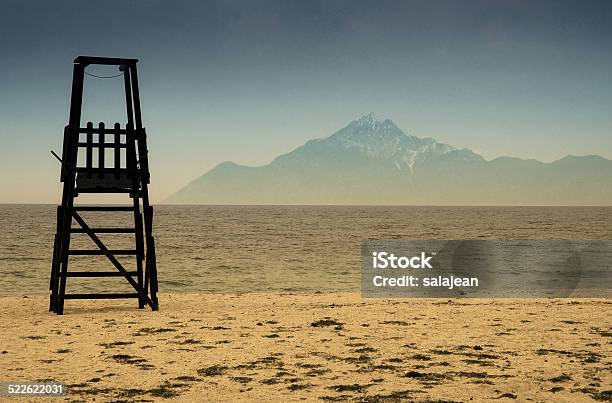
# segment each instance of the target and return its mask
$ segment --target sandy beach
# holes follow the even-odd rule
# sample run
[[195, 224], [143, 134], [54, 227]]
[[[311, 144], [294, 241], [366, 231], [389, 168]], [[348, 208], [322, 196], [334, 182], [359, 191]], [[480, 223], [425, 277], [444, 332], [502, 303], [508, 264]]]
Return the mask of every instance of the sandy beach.
[[183, 294], [161, 295], [161, 311], [138, 310], [129, 301], [109, 301], [96, 308], [94, 301], [68, 301], [64, 317], [48, 313], [46, 297], [1, 297], [0, 369], [6, 381], [33, 381], [50, 380], [64, 382], [68, 388], [67, 401], [154, 401], [172, 399], [178, 401], [296, 400], [351, 401], [494, 401], [610, 401], [612, 397], [612, 300], [561, 299], [487, 300], [362, 299], [358, 294], [295, 294]]

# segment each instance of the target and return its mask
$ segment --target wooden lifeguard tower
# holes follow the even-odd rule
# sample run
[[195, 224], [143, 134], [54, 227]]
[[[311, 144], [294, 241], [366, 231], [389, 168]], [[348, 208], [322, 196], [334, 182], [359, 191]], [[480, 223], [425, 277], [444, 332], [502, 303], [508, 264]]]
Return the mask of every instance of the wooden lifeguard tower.
[[[61, 175], [60, 180], [63, 184], [62, 204], [57, 208], [57, 223], [50, 279], [50, 311], [63, 315], [65, 299], [100, 299], [137, 298], [139, 308], [149, 305], [153, 311], [158, 309], [157, 292], [158, 288], [154, 238], [152, 232], [153, 210], [149, 203], [148, 186], [150, 181], [145, 130], [142, 125], [136, 59], [127, 59], [79, 56], [74, 61], [69, 123], [64, 129], [63, 150], [61, 159]], [[107, 128], [102, 122], [96, 127], [90, 122], [81, 127], [81, 117], [84, 79], [88, 65], [103, 65], [118, 66], [124, 81], [127, 121], [123, 128], [118, 122]], [[66, 293], [67, 279], [71, 277], [109, 277], [123, 276], [136, 292], [129, 293]], [[80, 215], [80, 211], [97, 212], [105, 214], [116, 212], [133, 212], [133, 225], [120, 228], [91, 228]], [[113, 193], [124, 194], [132, 199], [131, 204], [119, 206], [113, 205], [82, 206], [73, 204], [79, 193]], [[69, 258], [74, 255], [104, 255], [114, 267], [116, 271], [69, 271]], [[108, 248], [98, 237], [98, 233], [121, 234], [134, 234], [134, 249], [117, 250]], [[71, 234], [86, 233], [98, 249], [75, 250], [70, 248]], [[135, 256], [135, 270], [129, 271], [116, 259], [120, 255]], [[73, 219], [78, 226], [73, 228]], [[126, 149], [122, 160], [122, 149]]]

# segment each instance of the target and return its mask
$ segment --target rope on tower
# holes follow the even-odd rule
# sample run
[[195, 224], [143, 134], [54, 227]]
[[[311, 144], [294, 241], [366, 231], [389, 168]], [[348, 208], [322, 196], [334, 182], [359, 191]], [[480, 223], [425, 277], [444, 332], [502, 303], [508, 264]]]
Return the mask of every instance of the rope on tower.
[[103, 79], [110, 79], [118, 77], [124, 74], [124, 72], [122, 72], [118, 74], [110, 76], [103, 76], [95, 75], [86, 71], [84, 71], [85, 74], [92, 77]]

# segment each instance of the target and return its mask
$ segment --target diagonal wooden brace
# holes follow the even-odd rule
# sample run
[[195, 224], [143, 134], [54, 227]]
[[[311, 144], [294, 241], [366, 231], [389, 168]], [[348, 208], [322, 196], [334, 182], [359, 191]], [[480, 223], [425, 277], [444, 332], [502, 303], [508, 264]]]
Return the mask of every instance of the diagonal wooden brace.
[[140, 288], [138, 284], [133, 280], [131, 276], [103, 243], [85, 222], [76, 211], [73, 211], [73, 217], [98, 247], [106, 256], [117, 269], [127, 280], [137, 292], [151, 308], [154, 312], [158, 307], [156, 303], [150, 299], [145, 289]]

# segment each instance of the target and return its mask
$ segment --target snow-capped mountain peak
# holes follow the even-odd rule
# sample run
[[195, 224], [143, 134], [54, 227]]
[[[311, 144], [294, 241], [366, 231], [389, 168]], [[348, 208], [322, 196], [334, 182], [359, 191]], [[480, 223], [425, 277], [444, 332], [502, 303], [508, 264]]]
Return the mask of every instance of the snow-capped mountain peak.
[[355, 123], [356, 125], [374, 127], [383, 123], [384, 120], [379, 117], [379, 116], [372, 112], [367, 114], [352, 122], [350, 123]]
[[378, 159], [391, 161], [400, 170], [407, 168], [411, 172], [414, 164], [420, 161], [456, 150], [453, 146], [438, 142], [431, 138], [421, 138], [406, 134], [389, 119], [382, 119], [373, 113], [371, 113], [351, 122], [346, 126], [327, 138], [321, 139], [317, 145], [318, 147], [325, 146], [335, 149], [351, 150], [362, 155]]
[[369, 113], [356, 120], [352, 121], [347, 127], [363, 132], [367, 131], [374, 132], [381, 131], [385, 132], [397, 131], [402, 132], [390, 119], [383, 119], [374, 113]]

